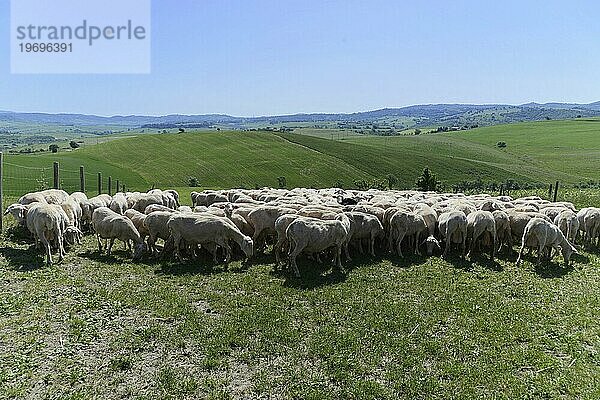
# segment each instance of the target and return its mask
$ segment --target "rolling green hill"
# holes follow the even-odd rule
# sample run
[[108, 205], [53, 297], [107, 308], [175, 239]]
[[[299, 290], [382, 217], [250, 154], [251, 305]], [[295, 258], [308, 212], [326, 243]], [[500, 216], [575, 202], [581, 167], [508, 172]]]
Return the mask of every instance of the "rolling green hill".
[[[196, 177], [202, 186], [215, 188], [269, 186], [277, 186], [277, 177], [285, 176], [288, 186], [326, 187], [341, 181], [349, 187], [355, 179], [383, 178], [390, 173], [399, 177], [399, 187], [410, 187], [423, 168], [427, 165], [447, 183], [479, 179], [498, 182], [507, 179], [535, 183], [547, 183], [557, 180], [567, 184], [596, 179], [600, 164], [600, 120], [550, 121], [496, 126], [451, 133], [392, 137], [352, 136], [339, 140], [289, 133], [253, 132], [207, 132], [143, 136], [120, 139], [67, 152], [26, 155], [7, 155], [5, 159], [5, 190], [25, 191], [40, 185], [40, 168], [45, 167], [42, 181], [51, 182], [53, 161], [60, 161], [63, 186], [73, 189], [78, 187], [78, 165], [86, 165], [87, 187], [91, 190], [96, 187], [96, 172], [127, 182], [127, 188], [143, 190], [154, 185], [158, 187], [185, 187], [190, 176]], [[501, 149], [495, 145], [499, 141], [505, 141], [508, 147]]]

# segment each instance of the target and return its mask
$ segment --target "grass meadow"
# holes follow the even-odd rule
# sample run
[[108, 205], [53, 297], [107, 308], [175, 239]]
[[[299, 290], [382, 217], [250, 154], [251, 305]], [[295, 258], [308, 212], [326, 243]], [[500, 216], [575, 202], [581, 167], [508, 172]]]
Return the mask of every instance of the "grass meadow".
[[[269, 251], [248, 261], [215, 266], [208, 256], [195, 263], [148, 259], [134, 264], [119, 242], [112, 256], [99, 255], [94, 236], [86, 236], [82, 245], [71, 248], [63, 262], [47, 268], [41, 255], [8, 220], [0, 248], [0, 398], [215, 399], [252, 398], [308, 399], [483, 398], [569, 398], [596, 399], [600, 397], [600, 329], [598, 307], [600, 299], [600, 248], [584, 248], [567, 268], [558, 257], [538, 267], [531, 258], [515, 266], [516, 253], [501, 254], [496, 263], [480, 254], [469, 260], [413, 257], [402, 259], [380, 254], [375, 258], [357, 256], [339, 272], [326, 263], [317, 265], [303, 258], [300, 262], [301, 280], [286, 271], [276, 271]], [[95, 168], [127, 182], [129, 188], [146, 189], [153, 184], [179, 188], [185, 203], [190, 203], [186, 177], [196, 175], [204, 187], [275, 185], [277, 176], [285, 176], [289, 186], [331, 186], [341, 175], [369, 179], [393, 172], [408, 185], [426, 164], [446, 180], [467, 176], [497, 178], [518, 176], [534, 181], [577, 183], [578, 179], [593, 178], [593, 166], [598, 164], [598, 141], [594, 135], [595, 122], [569, 121], [488, 128], [450, 134], [392, 138], [355, 137], [337, 141], [318, 137], [257, 132], [230, 132], [172, 135], [149, 135], [114, 141], [58, 155], [7, 156], [5, 162], [37, 170], [58, 159], [64, 169], [72, 172], [86, 164], [93, 195]], [[564, 188], [558, 198], [576, 203], [576, 207], [600, 206], [600, 191]], [[525, 131], [534, 125], [544, 132], [556, 124], [563, 126], [552, 140], [530, 136], [536, 147], [511, 130]], [[4, 167], [20, 184], [6, 202], [33, 186], [29, 169]], [[586, 164], [576, 157], [559, 157], [567, 141], [571, 153], [586, 157]], [[516, 195], [547, 194], [541, 190], [510, 193]], [[494, 147], [497, 140], [507, 141], [506, 150]]]

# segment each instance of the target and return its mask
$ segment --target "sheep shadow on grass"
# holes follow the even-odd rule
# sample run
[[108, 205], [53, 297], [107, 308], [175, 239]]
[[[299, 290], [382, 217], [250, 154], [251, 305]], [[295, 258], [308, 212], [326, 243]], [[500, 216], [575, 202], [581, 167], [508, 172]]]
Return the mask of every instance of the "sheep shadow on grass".
[[154, 265], [158, 267], [155, 271], [156, 274], [169, 275], [175, 276], [201, 274], [204, 275], [210, 275], [227, 272], [234, 273], [242, 273], [247, 271], [251, 265], [251, 261], [243, 260], [233, 259], [227, 264], [224, 262], [214, 262], [212, 257], [205, 256], [201, 256], [195, 259], [186, 259], [179, 261], [172, 258], [163, 259], [159, 258], [150, 258], [145, 260], [145, 264]]
[[16, 271], [27, 272], [37, 270], [45, 266], [45, 254], [41, 249], [36, 249], [35, 245], [32, 245], [27, 248], [5, 247], [0, 248], [0, 255], [7, 259], [10, 268]]

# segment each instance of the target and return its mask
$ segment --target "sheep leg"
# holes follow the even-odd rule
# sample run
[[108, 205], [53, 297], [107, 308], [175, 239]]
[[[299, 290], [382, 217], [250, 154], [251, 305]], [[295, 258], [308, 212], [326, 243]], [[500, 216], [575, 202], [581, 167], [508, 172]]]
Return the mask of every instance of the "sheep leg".
[[99, 252], [102, 253], [103, 249], [102, 242], [101, 244], [101, 239], [99, 234], [96, 234], [98, 245]]
[[522, 243], [519, 253], [516, 263], [517, 265], [521, 263], [521, 261], [525, 246], [525, 238], [524, 240], [523, 238]]
[[60, 233], [59, 232], [57, 239], [58, 243], [59, 257], [59, 261], [61, 261], [64, 259], [65, 253], [64, 247], [62, 234]]
[[474, 230], [473, 232], [473, 236], [471, 239], [469, 247], [469, 250], [467, 254], [468, 257], [471, 258], [473, 252], [478, 238], [479, 238], [479, 232], [478, 232]]
[[226, 255], [225, 264], [227, 264], [230, 262], [232, 254], [232, 250], [227, 241], [224, 241], [221, 245], [221, 243], [218, 244], [225, 248], [226, 252]]
[[348, 240], [344, 242], [344, 245], [343, 245], [346, 258], [346, 261], [351, 261], [351, 258], [349, 254], [348, 248], [349, 240]]
[[371, 234], [370, 241], [370, 253], [372, 257], [375, 257], [375, 252], [374, 248], [375, 240], [375, 236], [372, 232]]
[[542, 255], [544, 251], [544, 246], [541, 242], [538, 246], [538, 257], [537, 264], [540, 265], [542, 260]]
[[364, 252], [362, 244], [362, 239], [359, 238], [358, 241], [359, 252], [361, 255], [365, 253]]
[[421, 254], [419, 250], [419, 242], [420, 232], [417, 232], [415, 238], [415, 254], [421, 256]]
[[493, 261], [495, 260], [496, 250], [496, 233], [494, 232], [492, 232], [492, 255], [491, 260]]
[[450, 247], [451, 238], [448, 226], [446, 226], [446, 233], [445, 238], [446, 242], [445, 245], [445, 249], [443, 255], [444, 258], [447, 257], [448, 252]]
[[180, 241], [181, 239], [179, 235], [172, 235], [174, 247], [174, 252], [176, 259], [178, 259], [180, 262], [183, 261], [183, 260], [180, 253]]
[[393, 251], [393, 247], [394, 235], [394, 230], [390, 229], [390, 232], [388, 236], [388, 252], [392, 253]]
[[337, 266], [340, 271], [342, 270], [341, 255], [342, 246], [341, 245], [337, 245], [339, 246], [336, 246], [336, 256]]
[[291, 245], [293, 241], [293, 249], [292, 247], [288, 256], [291, 265], [295, 275], [298, 278], [300, 278], [300, 274], [297, 266], [296, 259], [298, 255], [302, 250], [300, 243], [296, 242], [295, 240], [291, 239], [290, 241], [290, 245]]
[[38, 235], [40, 241], [44, 247], [46, 252], [46, 264], [51, 266], [53, 262], [52, 257], [51, 251], [51, 247], [49, 242], [43, 233], [44, 232], [39, 232]]
[[115, 238], [111, 238], [108, 246], [107, 255], [109, 255], [110, 257], [112, 247], [114, 243]]
[[400, 232], [397, 238], [397, 250], [398, 254], [402, 259], [403, 257], [402, 251], [401, 249], [401, 245], [405, 235], [405, 232]]

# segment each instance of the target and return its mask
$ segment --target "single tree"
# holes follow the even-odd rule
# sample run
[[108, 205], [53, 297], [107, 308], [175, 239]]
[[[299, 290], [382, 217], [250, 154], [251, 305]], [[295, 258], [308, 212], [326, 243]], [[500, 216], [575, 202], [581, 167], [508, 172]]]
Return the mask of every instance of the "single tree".
[[388, 174], [386, 177], [388, 184], [388, 186], [390, 190], [398, 183], [398, 179], [395, 175], [391, 174]]
[[49, 150], [53, 153], [57, 153], [59, 149], [59, 146], [55, 144], [53, 144], [49, 146]]
[[80, 146], [77, 142], [73, 140], [74, 141], [70, 141], [70, 147], [74, 149], [79, 148]]
[[424, 191], [436, 191], [438, 188], [439, 182], [434, 174], [430, 171], [427, 166], [423, 171], [422, 175], [416, 180], [416, 185], [419, 190]]

